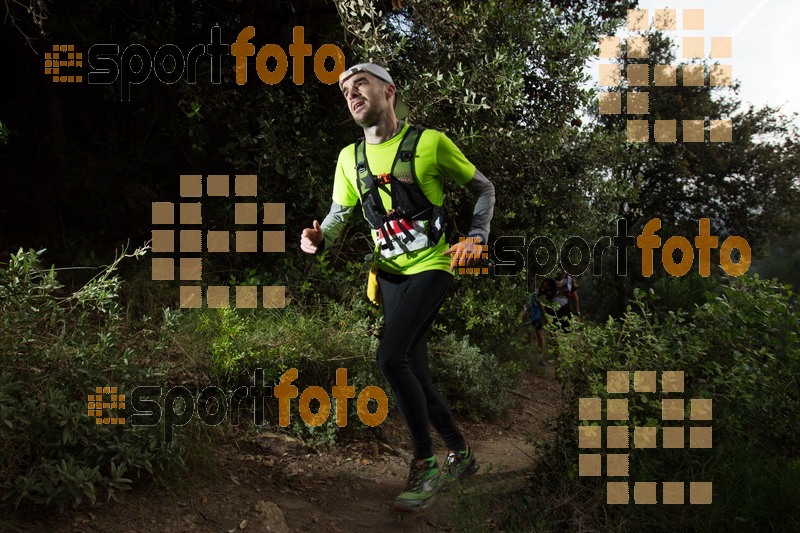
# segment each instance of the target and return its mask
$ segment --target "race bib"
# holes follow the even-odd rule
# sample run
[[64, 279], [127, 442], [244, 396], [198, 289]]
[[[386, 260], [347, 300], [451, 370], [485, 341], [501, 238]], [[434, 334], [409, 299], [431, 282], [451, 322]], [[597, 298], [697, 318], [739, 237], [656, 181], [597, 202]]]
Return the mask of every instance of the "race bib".
[[[387, 259], [406, 253], [426, 248], [429, 244], [426, 228], [423, 221], [419, 220], [399, 219], [401, 220], [391, 220], [383, 227], [375, 231], [380, 251], [381, 257]], [[386, 231], [388, 225], [388, 235]]]

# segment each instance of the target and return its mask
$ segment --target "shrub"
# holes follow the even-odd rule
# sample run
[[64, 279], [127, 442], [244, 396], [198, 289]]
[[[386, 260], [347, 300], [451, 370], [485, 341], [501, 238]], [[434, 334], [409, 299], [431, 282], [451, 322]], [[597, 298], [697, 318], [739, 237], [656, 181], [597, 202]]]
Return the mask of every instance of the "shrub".
[[[0, 272], [0, 343], [4, 364], [0, 372], [0, 492], [0, 506], [12, 510], [32, 504], [45, 504], [61, 508], [87, 500], [93, 502], [104, 493], [110, 498], [131, 487], [133, 478], [145, 473], [159, 475], [184, 464], [181, 446], [161, 444], [158, 432], [148, 428], [97, 425], [87, 414], [87, 396], [98, 386], [114, 385], [123, 391], [140, 384], [160, 384], [164, 378], [152, 361], [157, 359], [151, 341], [126, 329], [121, 317], [117, 295], [121, 282], [114, 272], [123, 255], [82, 288], [71, 295], [61, 295], [55, 269], [43, 269], [40, 262], [43, 252], [20, 250]], [[137, 250], [133, 255], [140, 256], [144, 250]]]
[[[201, 366], [213, 384], [226, 390], [229, 396], [236, 387], [252, 382], [255, 369], [262, 368], [266, 384], [275, 384], [288, 369], [297, 368], [298, 377], [293, 384], [302, 392], [307, 386], [320, 386], [329, 393], [335, 384], [337, 368], [347, 368], [348, 385], [355, 387], [357, 393], [367, 385], [375, 385], [389, 391], [373, 359], [377, 349], [376, 322], [372, 319], [366, 303], [354, 299], [346, 304], [328, 300], [315, 308], [290, 304], [279, 310], [208, 309], [190, 314], [184, 324], [184, 334], [192, 338], [194, 350], [200, 354]], [[312, 427], [302, 423], [298, 412], [299, 400], [294, 398], [291, 403], [291, 429], [310, 445], [335, 444], [340, 429], [335, 423], [335, 410], [321, 426]], [[348, 428], [357, 429], [363, 426], [357, 416], [355, 398], [348, 401]], [[277, 400], [267, 400], [266, 424], [277, 424]]]
[[[712, 523], [720, 529], [781, 530], [796, 529], [800, 523], [791, 510], [800, 507], [800, 496], [795, 487], [800, 475], [796, 429], [800, 423], [800, 341], [796, 311], [790, 306], [791, 291], [773, 282], [744, 276], [726, 281], [714, 294], [706, 292], [706, 301], [692, 309], [680, 309], [655, 317], [641, 290], [623, 317], [597, 325], [574, 322], [571, 334], [557, 337], [559, 360], [557, 371], [567, 393], [563, 412], [554, 423], [556, 439], [546, 449], [539, 475], [558, 469], [567, 475], [549, 489], [549, 494], [583, 501], [583, 509], [593, 507], [594, 528], [628, 530], [665, 527], [662, 506], [605, 506], [605, 479], [577, 477], [577, 454], [587, 452], [577, 447], [577, 404], [580, 397], [605, 397], [606, 370], [684, 370], [686, 380], [683, 398], [709, 398], [713, 400], [713, 422], [687, 422], [683, 425], [713, 426], [713, 445], [712, 449], [630, 450], [630, 479], [649, 481], [714, 481], [713, 506], [692, 506], [688, 512], [674, 512], [667, 524], [670, 529], [703, 529]], [[629, 426], [661, 426], [661, 395], [630, 391], [627, 396], [629, 404]], [[561, 516], [550, 515], [548, 520], [570, 529], [586, 517], [576, 508], [570, 517], [559, 504]], [[554, 505], [540, 489], [530, 488], [536, 505]], [[760, 495], [774, 494], [769, 503]]]
[[[251, 380], [255, 368], [262, 368], [267, 382], [275, 383], [288, 368], [297, 368], [299, 377], [294, 384], [301, 390], [313, 384], [329, 391], [335, 383], [336, 369], [342, 367], [348, 369], [348, 384], [354, 386], [357, 393], [368, 384], [383, 388], [392, 403], [391, 392], [375, 361], [381, 322], [360, 291], [344, 303], [323, 299], [314, 306], [289, 305], [281, 310], [259, 311], [231, 309], [205, 310], [194, 313], [186, 323], [186, 335], [194, 339], [196, 349], [205, 352], [206, 372], [216, 384], [230, 390]], [[507, 386], [514, 383], [510, 364], [500, 365], [492, 355], [484, 355], [466, 339], [447, 334], [429, 341], [433, 379], [456, 408], [477, 419], [493, 417], [508, 406]], [[310, 427], [299, 421], [298, 400], [292, 400], [291, 405], [292, 430], [311, 444], [334, 444], [340, 431], [332, 414], [322, 426]], [[356, 403], [354, 398], [348, 404], [349, 428], [359, 428], [363, 426], [357, 416]], [[267, 420], [276, 421], [277, 401], [267, 403], [272, 412]]]
[[447, 334], [431, 344], [430, 365], [433, 380], [450, 403], [452, 408], [466, 413], [475, 420], [490, 419], [506, 411], [510, 404], [509, 389], [517, 386], [519, 374], [512, 363], [500, 364], [493, 355], [483, 353], [465, 337], [458, 337], [452, 334]]

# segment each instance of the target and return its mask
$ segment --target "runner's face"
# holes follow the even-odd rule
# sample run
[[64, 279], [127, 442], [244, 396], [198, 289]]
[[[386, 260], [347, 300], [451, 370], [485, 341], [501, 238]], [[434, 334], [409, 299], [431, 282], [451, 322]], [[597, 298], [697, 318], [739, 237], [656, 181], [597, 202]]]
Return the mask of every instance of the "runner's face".
[[342, 90], [352, 116], [356, 123], [363, 127], [368, 127], [377, 123], [381, 116], [390, 111], [391, 94], [395, 91], [394, 87], [371, 75], [364, 73], [359, 73], [352, 76], [343, 83]]

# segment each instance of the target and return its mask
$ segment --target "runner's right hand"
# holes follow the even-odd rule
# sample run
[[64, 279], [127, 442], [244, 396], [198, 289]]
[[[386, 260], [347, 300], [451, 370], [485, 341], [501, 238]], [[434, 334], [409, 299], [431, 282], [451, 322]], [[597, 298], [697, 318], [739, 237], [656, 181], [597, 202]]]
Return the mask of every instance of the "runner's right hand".
[[305, 228], [301, 234], [301, 240], [300, 244], [303, 251], [310, 254], [316, 254], [323, 241], [323, 232], [317, 220], [313, 220], [313, 228]]

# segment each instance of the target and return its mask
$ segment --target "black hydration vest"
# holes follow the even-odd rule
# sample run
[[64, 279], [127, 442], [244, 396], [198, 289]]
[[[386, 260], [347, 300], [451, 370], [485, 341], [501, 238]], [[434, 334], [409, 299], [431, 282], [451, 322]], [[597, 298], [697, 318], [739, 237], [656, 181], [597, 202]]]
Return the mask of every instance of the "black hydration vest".
[[[381, 256], [386, 258], [436, 245], [445, 231], [446, 219], [444, 207], [432, 204], [419, 185], [414, 166], [416, 148], [424, 128], [417, 126], [410, 126], [402, 139], [394, 160], [390, 174], [373, 175], [368, 165], [364, 137], [355, 142], [355, 156], [358, 186], [364, 215], [372, 229], [378, 232], [378, 240]], [[379, 193], [380, 188], [389, 194], [392, 202], [391, 209], [385, 209]]]

